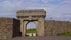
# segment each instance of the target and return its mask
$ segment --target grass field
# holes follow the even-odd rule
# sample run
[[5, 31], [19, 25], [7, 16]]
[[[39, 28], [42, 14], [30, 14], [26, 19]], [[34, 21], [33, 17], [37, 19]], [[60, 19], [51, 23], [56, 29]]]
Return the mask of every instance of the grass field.
[[[71, 36], [71, 32], [64, 32], [62, 33], [58, 33], [57, 36]], [[29, 33], [36, 33], [36, 29], [27, 29], [26, 32]]]
[[57, 34], [57, 36], [71, 36], [71, 32], [65, 32]]
[[26, 32], [29, 33], [36, 33], [36, 29], [27, 29]]

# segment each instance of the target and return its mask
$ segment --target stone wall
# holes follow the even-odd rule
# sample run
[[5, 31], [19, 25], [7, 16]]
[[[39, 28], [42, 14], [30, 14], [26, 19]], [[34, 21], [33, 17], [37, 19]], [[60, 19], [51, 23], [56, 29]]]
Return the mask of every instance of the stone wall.
[[13, 37], [20, 36], [20, 21], [16, 19], [13, 19], [13, 30], [12, 28], [13, 32]]
[[9, 40], [13, 37], [17, 36], [19, 32], [19, 21], [13, 18], [0, 18], [0, 40]]
[[49, 20], [45, 20], [45, 36], [55, 36], [59, 33], [66, 32], [71, 32], [71, 22], [59, 21], [54, 21], [50, 20], [49, 22]]

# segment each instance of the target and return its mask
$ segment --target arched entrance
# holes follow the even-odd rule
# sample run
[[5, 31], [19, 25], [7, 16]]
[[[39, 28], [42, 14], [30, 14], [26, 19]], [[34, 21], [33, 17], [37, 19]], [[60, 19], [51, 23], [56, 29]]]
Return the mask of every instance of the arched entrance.
[[31, 22], [28, 22], [26, 26], [27, 26], [27, 29], [35, 29], [36, 27], [36, 23], [35, 25], [34, 21], [29, 21]]
[[36, 36], [36, 32], [37, 34], [36, 29], [36, 24], [32, 21], [31, 21], [27, 23], [26, 26], [26, 36]]
[[17, 17], [20, 21], [20, 32], [22, 32], [22, 36], [25, 36], [26, 34], [26, 24], [31, 21], [33, 21], [34, 22], [36, 26], [37, 36], [44, 36], [45, 32], [44, 34], [44, 20], [46, 15], [46, 11], [42, 9], [37, 9], [39, 10], [23, 10], [17, 11]]

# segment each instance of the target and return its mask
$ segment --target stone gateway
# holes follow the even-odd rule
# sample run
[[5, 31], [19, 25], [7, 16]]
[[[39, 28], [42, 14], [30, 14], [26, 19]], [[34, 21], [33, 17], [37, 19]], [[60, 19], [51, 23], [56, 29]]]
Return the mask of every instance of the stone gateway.
[[26, 32], [26, 27], [28, 22], [32, 21], [36, 24], [37, 36], [44, 36], [44, 23], [45, 19], [44, 21], [46, 15], [46, 11], [44, 10], [19, 10], [21, 11], [17, 11], [17, 17], [20, 21], [20, 30], [21, 28], [20, 32], [22, 32], [22, 36], [25, 36]]
[[10, 39], [13, 37], [18, 36], [22, 33], [22, 36], [25, 37], [27, 36], [25, 36], [26, 34], [26, 27], [29, 22], [34, 22], [36, 26], [36, 29], [37, 33], [36, 31], [37, 36], [44, 36], [42, 37], [47, 36], [57, 36], [58, 33], [67, 32], [71, 32], [71, 22], [65, 21], [59, 21], [49, 20], [45, 20], [46, 15], [46, 11], [42, 9], [35, 9], [31, 10], [20, 10], [16, 12], [16, 15], [17, 19], [15, 18], [2, 18], [1, 16], [0, 21], [0, 40], [7, 39], [5, 40]]

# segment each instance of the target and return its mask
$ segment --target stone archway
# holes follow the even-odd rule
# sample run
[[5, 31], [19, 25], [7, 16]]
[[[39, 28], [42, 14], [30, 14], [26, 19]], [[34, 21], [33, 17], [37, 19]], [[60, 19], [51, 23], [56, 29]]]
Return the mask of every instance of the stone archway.
[[[32, 36], [32, 37], [37, 35], [36, 24], [36, 20], [31, 20], [33, 21], [28, 21], [26, 24], [26, 34], [27, 38], [28, 36]], [[29, 24], [32, 23], [30, 26], [31, 27], [34, 27], [35, 25], [35, 33], [34, 31], [33, 33], [31, 29], [31, 32], [30, 32], [27, 33], [28, 28], [27, 30], [28, 24]], [[30, 28], [32, 29], [34, 28]], [[35, 35], [34, 36], [34, 34], [35, 34]]]
[[42, 9], [37, 9], [39, 10], [21, 10], [17, 11], [17, 17], [20, 21], [20, 32], [22, 32], [22, 36], [25, 36], [26, 32], [26, 24], [30, 21], [34, 21], [36, 25], [37, 35], [38, 36], [44, 36], [44, 20], [46, 15], [46, 11]]
[[36, 27], [36, 25], [34, 21], [29, 21], [26, 25], [27, 29], [35, 29]]

